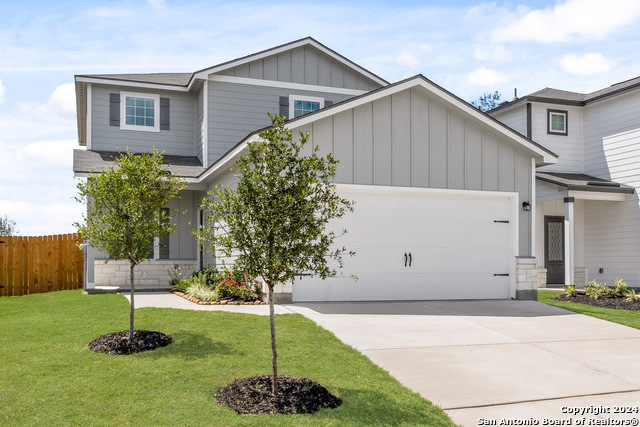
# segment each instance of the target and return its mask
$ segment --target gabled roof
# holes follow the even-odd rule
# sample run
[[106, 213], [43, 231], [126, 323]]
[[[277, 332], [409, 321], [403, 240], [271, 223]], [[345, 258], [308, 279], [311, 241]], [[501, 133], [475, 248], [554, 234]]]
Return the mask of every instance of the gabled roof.
[[78, 76], [76, 78], [81, 77], [99, 79], [103, 79], [127, 82], [146, 83], [164, 85], [180, 86], [187, 87], [194, 73], [150, 73], [148, 74], [102, 74]]
[[[541, 145], [517, 132], [448, 91], [420, 74], [415, 76], [361, 95], [287, 121], [285, 123], [289, 129], [301, 127], [341, 112], [395, 93], [412, 88], [419, 88], [448, 103], [458, 109], [472, 116], [484, 125], [492, 129], [497, 133], [506, 136], [533, 153], [538, 166], [556, 163], [558, 156], [554, 153]], [[265, 127], [250, 134], [232, 148], [223, 156], [210, 166], [198, 177], [201, 181], [215, 174], [224, 169], [224, 165], [240, 157], [250, 141], [258, 140], [260, 132], [269, 127]]]
[[625, 81], [614, 84], [609, 87], [605, 88], [586, 94], [561, 90], [552, 88], [545, 88], [513, 101], [504, 103], [490, 111], [492, 113], [507, 109], [524, 102], [541, 102], [566, 105], [585, 106], [593, 102], [603, 99], [624, 94], [636, 89], [640, 88], [640, 76]]
[[357, 72], [362, 74], [381, 85], [385, 86], [390, 83], [375, 74], [362, 67], [331, 49], [309, 36], [301, 39], [239, 58], [220, 64], [197, 71], [194, 74], [192, 80], [199, 79], [206, 79], [209, 74], [219, 73], [231, 68], [237, 67], [254, 61], [286, 51], [305, 46], [311, 46], [321, 51], [341, 63]]

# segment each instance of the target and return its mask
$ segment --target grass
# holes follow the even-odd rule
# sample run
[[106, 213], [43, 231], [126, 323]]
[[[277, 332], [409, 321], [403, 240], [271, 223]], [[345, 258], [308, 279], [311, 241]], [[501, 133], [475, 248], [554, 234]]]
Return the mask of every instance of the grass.
[[88, 343], [100, 335], [128, 329], [128, 302], [123, 295], [84, 295], [79, 291], [62, 291], [53, 293], [0, 298], [0, 425], [223, 425], [227, 426], [360, 425], [454, 425], [440, 409], [404, 387], [358, 352], [342, 343], [332, 334], [300, 315], [277, 315], [277, 329], [279, 373], [310, 378], [344, 400], [341, 407], [312, 414], [251, 416], [241, 415], [215, 402], [214, 393], [235, 379], [270, 373], [271, 363], [268, 317], [232, 313], [146, 308], [136, 310], [136, 328], [159, 331], [174, 337], [174, 344], [154, 351], [126, 356], [117, 356], [94, 353], [87, 349]]
[[640, 311], [634, 310], [620, 310], [596, 307], [579, 303], [559, 301], [550, 299], [556, 296], [562, 294], [562, 291], [544, 291], [538, 290], [538, 301], [543, 303], [579, 313], [628, 326], [638, 329], [640, 329]]

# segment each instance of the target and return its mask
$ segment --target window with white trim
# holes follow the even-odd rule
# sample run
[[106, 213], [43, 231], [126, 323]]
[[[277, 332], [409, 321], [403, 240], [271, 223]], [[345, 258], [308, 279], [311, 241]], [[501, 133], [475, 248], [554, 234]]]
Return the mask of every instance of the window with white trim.
[[547, 110], [548, 114], [548, 134], [563, 135], [568, 135], [568, 112], [564, 110], [552, 110]]
[[131, 130], [159, 132], [160, 128], [160, 100], [159, 95], [127, 92], [121, 92], [121, 100], [120, 104], [121, 110], [120, 129]]
[[324, 98], [304, 96], [298, 95], [289, 95], [289, 118], [293, 118], [324, 108]]

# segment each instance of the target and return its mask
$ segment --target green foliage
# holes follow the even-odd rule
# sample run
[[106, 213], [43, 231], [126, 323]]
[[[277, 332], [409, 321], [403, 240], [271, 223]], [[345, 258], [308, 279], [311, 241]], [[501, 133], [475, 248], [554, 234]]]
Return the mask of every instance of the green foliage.
[[4, 218], [0, 217], [0, 236], [11, 236], [19, 232], [16, 228], [16, 222], [12, 220], [8, 219], [8, 216], [7, 218], [6, 214]]
[[172, 176], [162, 166], [162, 155], [154, 149], [152, 154], [137, 155], [128, 151], [115, 159], [113, 166], [101, 173], [92, 173], [86, 181], [77, 183], [79, 195], [76, 200], [87, 205], [87, 214], [83, 216], [83, 223], [74, 223], [80, 235], [94, 247], [106, 253], [112, 258], [130, 260], [131, 305], [129, 337], [133, 337], [134, 321], [134, 267], [148, 258], [152, 251], [148, 246], [156, 237], [161, 238], [176, 231], [178, 226], [171, 222], [171, 213], [167, 214], [161, 208], [173, 198], [178, 197], [179, 193], [186, 185], [179, 177]]
[[575, 297], [576, 295], [576, 290], [575, 285], [568, 285], [564, 287], [565, 290], [563, 294], [570, 297]]
[[627, 298], [624, 299], [628, 302], [636, 302], [640, 298], [640, 294], [637, 294], [635, 290], [634, 289], [630, 289], [623, 295]]
[[218, 186], [200, 205], [207, 213], [206, 224], [195, 232], [201, 243], [209, 243], [222, 255], [235, 258], [235, 267], [253, 277], [261, 277], [267, 285], [269, 296], [273, 378], [272, 393], [277, 396], [277, 356], [276, 352], [273, 289], [276, 284], [289, 282], [302, 273], [314, 274], [323, 279], [336, 275], [337, 269], [327, 263], [331, 259], [340, 269], [343, 264], [342, 255], [351, 254], [344, 248], [330, 249], [337, 235], [324, 229], [330, 220], [341, 217], [353, 210], [352, 202], [338, 196], [332, 183], [338, 162], [331, 154], [321, 158], [318, 145], [308, 157], [301, 154], [310, 137], [300, 132], [300, 142], [293, 141], [292, 134], [284, 125], [284, 118], [270, 115], [272, 122], [270, 127], [259, 134], [260, 140], [248, 143], [248, 153], [237, 161], [233, 171], [238, 180], [237, 189]]
[[223, 298], [236, 298], [249, 301], [258, 299], [261, 291], [262, 287], [259, 281], [247, 274], [230, 274], [216, 286], [216, 290], [219, 296]]
[[606, 284], [602, 284], [595, 281], [596, 280], [591, 280], [585, 288], [585, 294], [589, 297], [593, 299], [598, 299], [609, 296], [611, 295], [612, 291]]
[[313, 379], [344, 400], [338, 409], [319, 411], [313, 414], [246, 416], [215, 403], [214, 393], [235, 379], [260, 375], [259, 367], [270, 362], [265, 317], [247, 314], [147, 307], [135, 310], [140, 329], [162, 331], [174, 339], [174, 344], [153, 351], [125, 356], [115, 356], [91, 352], [86, 347], [91, 340], [107, 331], [115, 331], [127, 319], [128, 300], [121, 294], [84, 295], [80, 289], [14, 297], [0, 297], [0, 424], [6, 426], [326, 426], [454, 426], [443, 411], [405, 387], [359, 352], [339, 341], [333, 334], [298, 314], [277, 315], [277, 321], [282, 327], [282, 348], [287, 354], [281, 361], [283, 373]]
[[272, 124], [270, 128], [260, 133], [261, 141], [248, 143], [249, 152], [236, 163], [233, 174], [240, 180], [236, 189], [219, 186], [200, 205], [208, 212], [205, 226], [195, 232], [201, 241], [214, 245], [218, 251], [228, 257], [236, 256], [235, 266], [254, 277], [261, 276], [271, 291], [275, 284], [288, 282], [303, 272], [313, 273], [324, 279], [336, 275], [336, 269], [329, 266], [328, 259], [336, 260], [339, 267], [343, 266], [342, 256], [348, 253], [344, 247], [330, 251], [330, 247], [337, 235], [333, 232], [326, 232], [325, 227], [330, 219], [339, 218], [353, 210], [351, 201], [340, 198], [335, 192], [335, 185], [331, 183], [338, 161], [331, 156], [321, 157], [318, 153], [319, 147], [315, 148], [310, 156], [302, 157], [301, 153], [309, 138], [308, 134], [300, 134], [300, 142], [294, 142], [290, 131], [284, 127], [284, 118], [271, 116]]
[[484, 112], [488, 111], [499, 106], [501, 98], [501, 94], [497, 91], [492, 94], [484, 93], [476, 100], [470, 103], [475, 107]]
[[153, 153], [138, 155], [128, 151], [115, 159], [114, 164], [105, 172], [92, 174], [86, 181], [76, 184], [80, 195], [75, 199], [82, 203], [89, 201], [87, 211], [82, 223], [74, 223], [84, 240], [89, 240], [92, 246], [107, 253], [112, 259], [126, 259], [135, 265], [148, 258], [152, 251], [148, 245], [156, 237], [161, 238], [176, 231], [177, 227], [171, 221], [171, 213], [168, 215], [160, 209], [174, 198], [178, 197], [179, 193], [186, 185], [179, 177], [171, 176], [162, 166], [162, 155], [154, 149]]
[[190, 283], [186, 289], [185, 293], [206, 302], [211, 301], [215, 301], [218, 296], [216, 290], [206, 285], [206, 278], [202, 275], [198, 276], [195, 276], [189, 279], [188, 279]]
[[614, 282], [616, 287], [613, 291], [612, 289], [611, 295], [612, 297], [619, 298], [624, 297], [627, 293], [629, 291], [628, 286], [622, 279], [618, 278], [616, 278]]

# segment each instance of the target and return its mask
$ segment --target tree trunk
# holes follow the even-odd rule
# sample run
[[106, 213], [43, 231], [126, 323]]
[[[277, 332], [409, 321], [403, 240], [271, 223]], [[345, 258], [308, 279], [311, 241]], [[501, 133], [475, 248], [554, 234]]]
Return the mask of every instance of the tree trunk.
[[130, 262], [130, 274], [131, 296], [131, 301], [130, 323], [129, 338], [130, 344], [133, 339], [134, 323], [134, 270], [135, 264], [132, 262]]
[[272, 358], [273, 377], [272, 382], [272, 392], [273, 396], [277, 396], [277, 357], [275, 335], [274, 307], [273, 286], [270, 284], [268, 284], [269, 293], [268, 294], [270, 310], [270, 320], [271, 336]]

